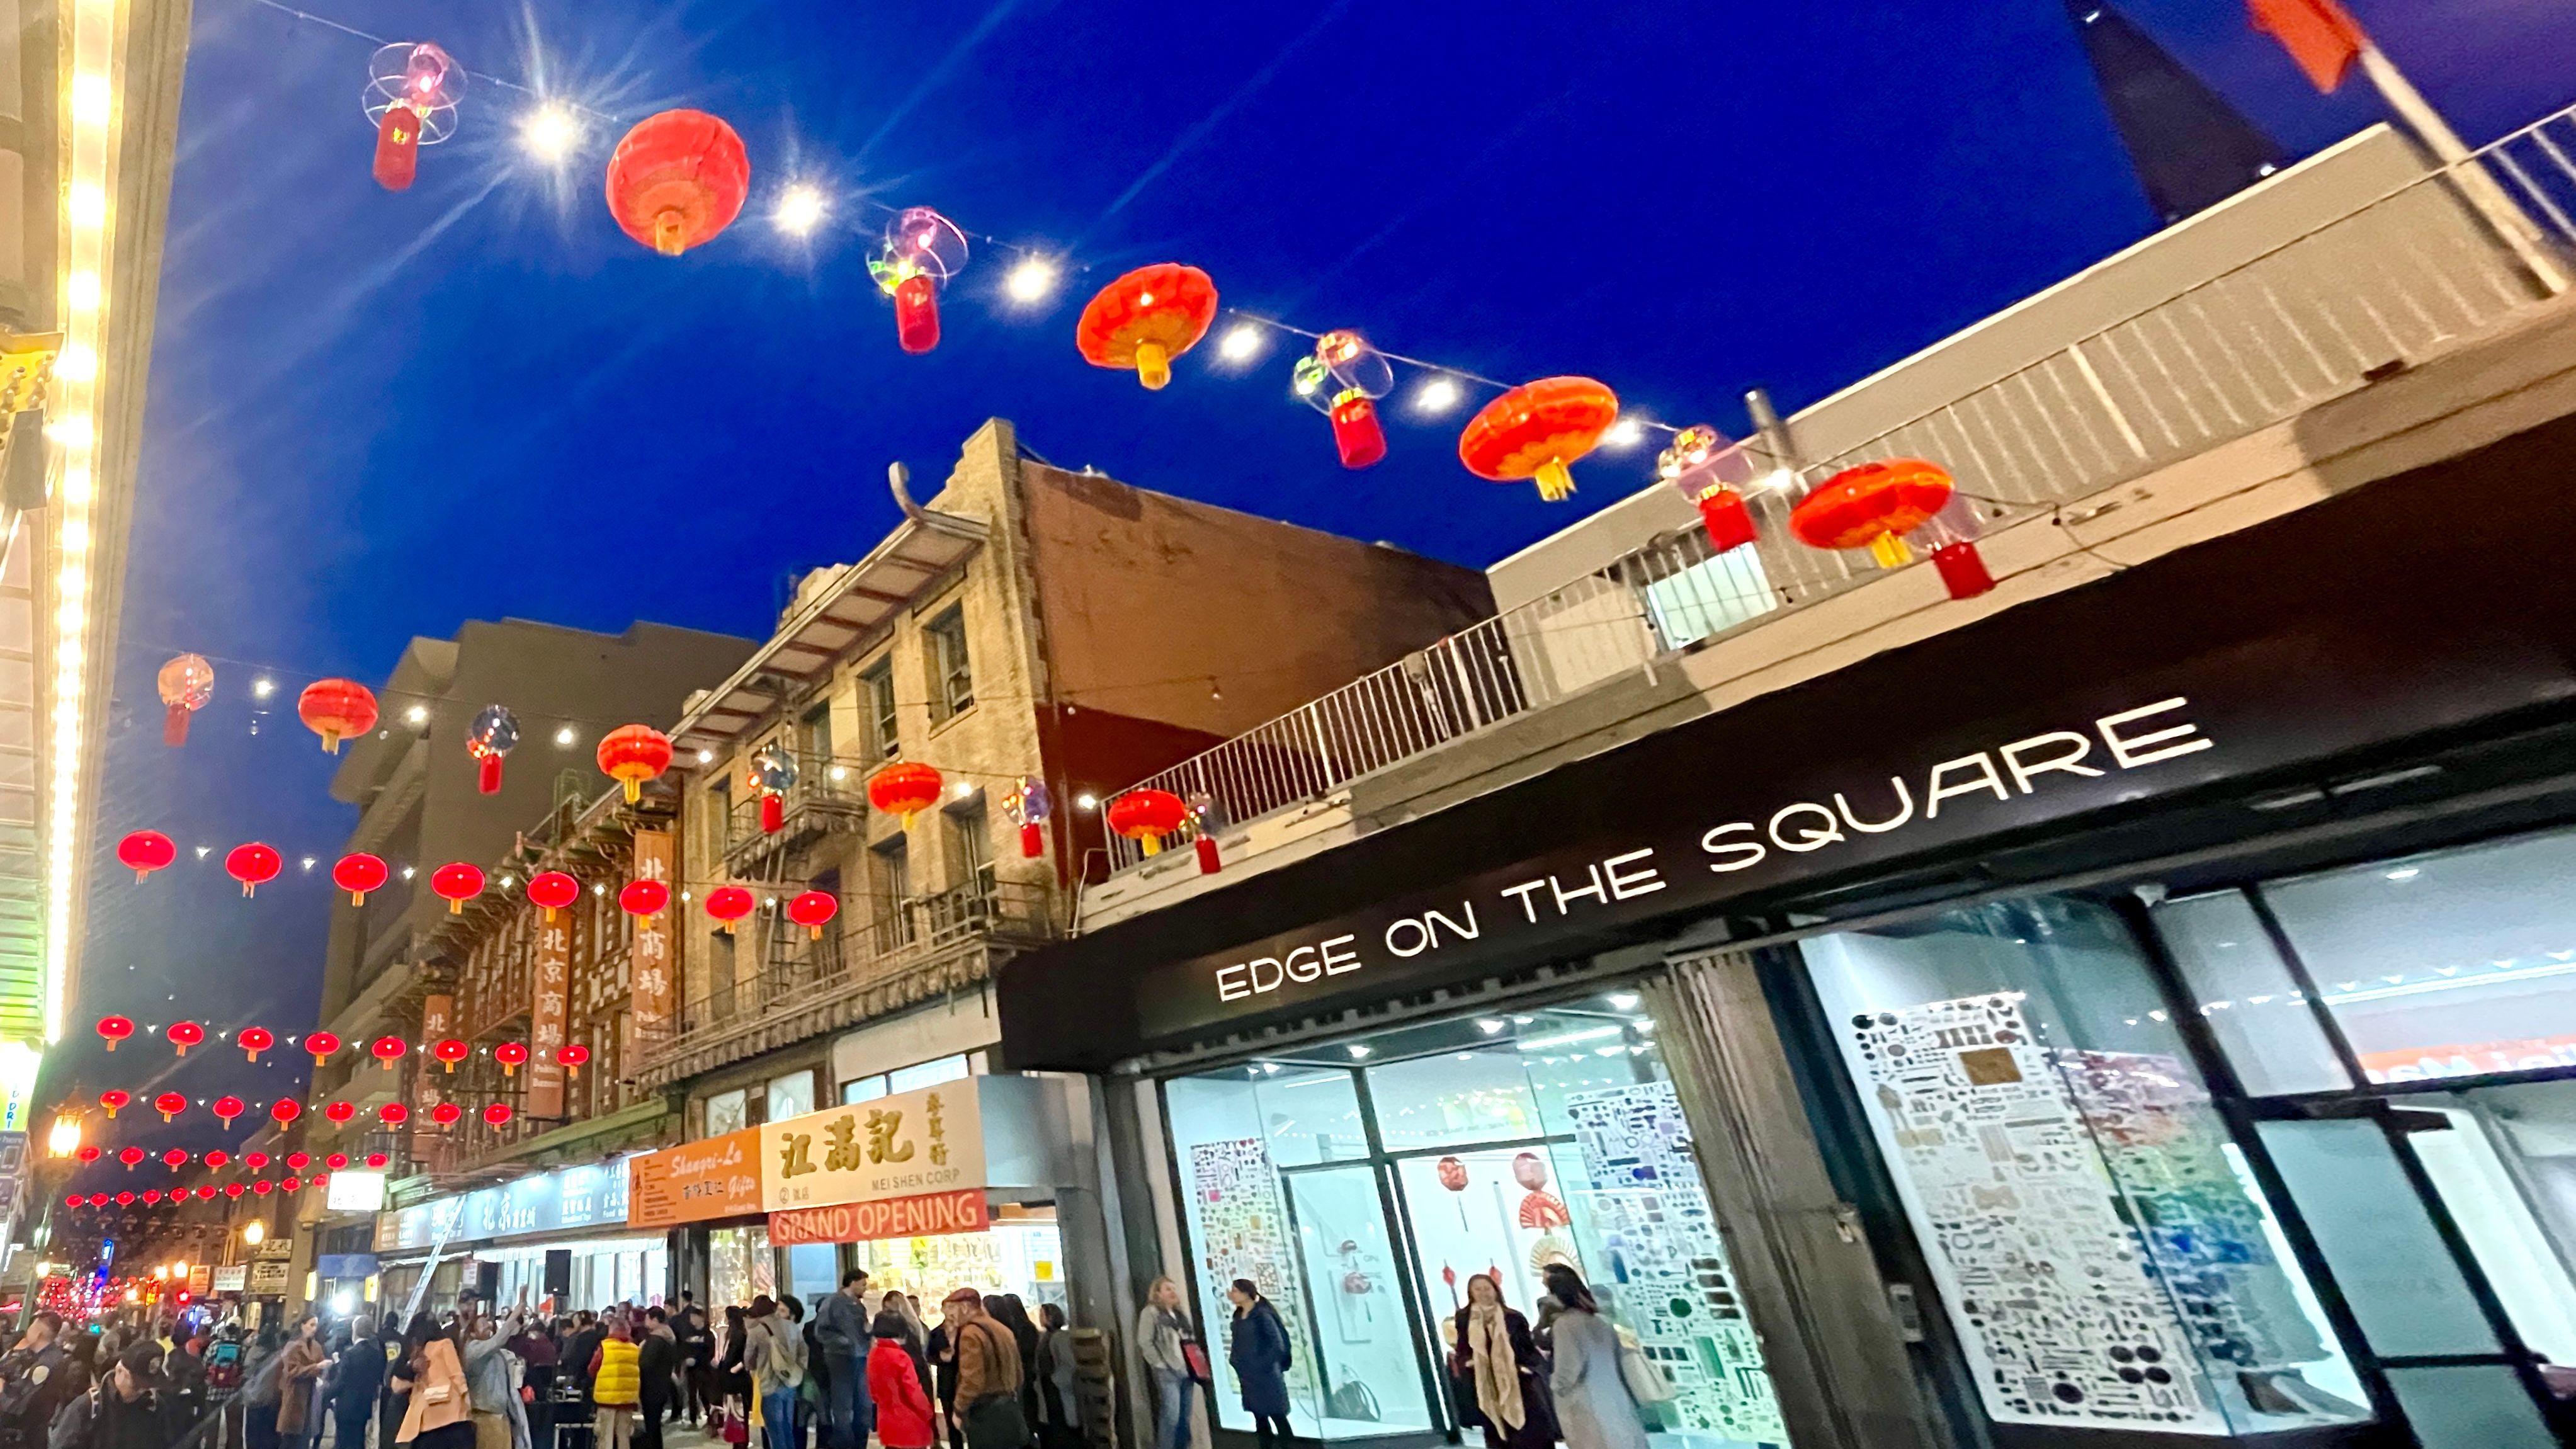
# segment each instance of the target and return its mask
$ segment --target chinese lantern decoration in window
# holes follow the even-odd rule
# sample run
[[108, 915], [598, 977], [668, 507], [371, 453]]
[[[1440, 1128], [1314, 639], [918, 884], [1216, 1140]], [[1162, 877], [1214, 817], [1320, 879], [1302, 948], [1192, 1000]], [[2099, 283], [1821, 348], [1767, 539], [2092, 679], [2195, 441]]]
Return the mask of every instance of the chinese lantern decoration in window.
[[401, 1126], [408, 1121], [410, 1114], [408, 1106], [398, 1103], [388, 1103], [379, 1106], [377, 1114], [381, 1123], [388, 1128]]
[[752, 891], [742, 887], [727, 885], [708, 891], [704, 903], [704, 909], [709, 916], [721, 923], [726, 934], [733, 934], [737, 923], [751, 913], [757, 904]]
[[180, 1021], [172, 1024], [165, 1033], [166, 1039], [172, 1043], [178, 1056], [184, 1057], [190, 1047], [201, 1044], [205, 1038], [204, 1028], [191, 1021]]
[[298, 714], [303, 723], [320, 737], [324, 751], [337, 754], [341, 740], [361, 736], [375, 727], [379, 717], [378, 703], [372, 691], [362, 684], [343, 678], [328, 678], [307, 686], [298, 697]]
[[631, 916], [638, 918], [638, 924], [649, 929], [658, 915], [669, 905], [670, 891], [662, 881], [646, 879], [631, 882], [620, 891], [619, 902], [622, 909]]
[[1212, 795], [1203, 791], [1194, 791], [1187, 799], [1194, 840], [1195, 857], [1201, 874], [1217, 874], [1222, 867], [1215, 832], [1215, 805]]
[[480, 894], [485, 884], [485, 873], [477, 866], [464, 862], [450, 862], [433, 872], [431, 881], [433, 892], [449, 902], [449, 914], [461, 914], [464, 902]]
[[[432, 1123], [442, 1129], [452, 1126], [462, 1118], [461, 1108], [455, 1104], [442, 1102], [430, 1108], [429, 1117]], [[344, 1160], [331, 1163], [335, 1170], [346, 1165]]]
[[1383, 459], [1387, 450], [1386, 438], [1376, 414], [1375, 401], [1392, 390], [1394, 381], [1391, 365], [1355, 331], [1344, 329], [1324, 334], [1311, 354], [1297, 360], [1292, 375], [1293, 390], [1329, 418], [1340, 463], [1347, 469], [1366, 468]]
[[325, 1065], [329, 1057], [337, 1053], [343, 1044], [333, 1032], [317, 1031], [306, 1035], [303, 1045], [305, 1051], [311, 1055], [317, 1067]]
[[671, 763], [673, 751], [669, 739], [662, 732], [642, 724], [628, 724], [611, 731], [600, 740], [595, 755], [600, 770], [622, 784], [625, 802], [632, 804], [639, 800], [642, 783], [660, 776]]
[[558, 871], [544, 871], [531, 877], [527, 886], [527, 894], [531, 902], [543, 908], [547, 922], [555, 921], [558, 911], [571, 905], [578, 899], [580, 888], [578, 881], [568, 874]]
[[493, 1053], [495, 1059], [502, 1067], [505, 1077], [515, 1077], [516, 1068], [529, 1060], [529, 1048], [522, 1042], [504, 1042], [495, 1047]]
[[229, 1153], [219, 1148], [208, 1151], [204, 1156], [203, 1160], [210, 1169], [219, 1169], [229, 1164], [232, 1159]]
[[1203, 270], [1177, 263], [1161, 263], [1133, 270], [1110, 283], [1087, 304], [1077, 324], [1077, 346], [1084, 359], [1098, 367], [1134, 370], [1147, 389], [1161, 389], [1170, 381], [1170, 362], [1200, 341], [1215, 317], [1219, 298], [1211, 278]]
[[439, 1040], [432, 1048], [432, 1056], [441, 1063], [448, 1074], [454, 1074], [456, 1065], [471, 1057], [471, 1048], [464, 1040], [455, 1038]]
[[144, 881], [151, 872], [168, 867], [175, 861], [175, 845], [168, 836], [160, 832], [146, 829], [132, 832], [122, 838], [117, 848], [119, 863], [135, 871], [138, 884]]
[[188, 1104], [188, 1099], [182, 1094], [175, 1092], [164, 1092], [155, 1098], [153, 1106], [162, 1116], [165, 1123], [174, 1119]]
[[788, 912], [791, 921], [809, 929], [809, 938], [819, 940], [822, 935], [822, 928], [836, 916], [838, 909], [838, 898], [833, 893], [819, 890], [809, 890], [794, 897], [789, 903]]
[[1753, 480], [1751, 461], [1743, 449], [1708, 424], [1682, 428], [1658, 458], [1658, 475], [1673, 485], [1697, 510], [1713, 550], [1723, 553], [1756, 541], [1757, 531], [1742, 490]]
[[1188, 822], [1188, 808], [1178, 795], [1158, 789], [1130, 790], [1109, 803], [1106, 814], [1107, 823], [1113, 832], [1139, 842], [1143, 853], [1149, 856], [1159, 853], [1163, 837], [1176, 833]]
[[572, 1078], [578, 1079], [580, 1068], [591, 1060], [591, 1051], [587, 1046], [576, 1043], [567, 1043], [557, 1048], [554, 1053], [556, 1061], [563, 1066]]
[[301, 1114], [301, 1104], [293, 1098], [282, 1098], [272, 1104], [268, 1113], [276, 1123], [282, 1125], [292, 1124]]
[[1461, 433], [1458, 456], [1470, 472], [1494, 482], [1534, 480], [1542, 499], [1553, 502], [1569, 497], [1576, 487], [1567, 466], [1590, 452], [1618, 417], [1618, 399], [1608, 386], [1590, 378], [1565, 376], [1541, 379], [1512, 389], [1482, 408]]
[[106, 1050], [113, 1052], [119, 1043], [131, 1037], [135, 1029], [135, 1025], [130, 1018], [120, 1015], [109, 1015], [101, 1018], [97, 1025], [98, 1034], [106, 1041]]
[[1037, 859], [1043, 856], [1046, 824], [1051, 814], [1051, 793], [1042, 779], [1020, 775], [1000, 801], [1006, 818], [1018, 827], [1023, 859]]
[[773, 742], [753, 752], [748, 761], [747, 783], [758, 794], [761, 825], [764, 832], [775, 833], [784, 826], [784, 795], [796, 785], [799, 773], [794, 755], [781, 744]]
[[107, 1116], [112, 1121], [115, 1117], [117, 1112], [131, 1103], [131, 1095], [122, 1089], [107, 1089], [100, 1094], [99, 1101]]
[[497, 1128], [507, 1124], [513, 1117], [513, 1109], [505, 1103], [493, 1102], [483, 1110], [482, 1119], [487, 1125]]
[[869, 262], [870, 273], [895, 303], [898, 343], [906, 353], [921, 354], [933, 349], [941, 337], [936, 299], [939, 287], [964, 268], [968, 251], [966, 237], [950, 220], [929, 207], [912, 207], [901, 211], [887, 227], [880, 255]]
[[359, 852], [343, 856], [333, 867], [332, 878], [336, 887], [349, 893], [352, 908], [363, 907], [368, 894], [383, 887], [389, 879], [389, 868], [381, 858], [369, 853]]
[[387, 191], [407, 190], [415, 180], [418, 146], [441, 142], [454, 132], [456, 107], [465, 87], [466, 72], [436, 44], [399, 42], [382, 46], [370, 61], [370, 83], [362, 98], [363, 111], [377, 133], [372, 169], [373, 177]]
[[172, 1148], [162, 1153], [162, 1160], [169, 1169], [175, 1172], [189, 1161], [190, 1154], [182, 1149]]
[[[1951, 474], [1937, 464], [1921, 459], [1902, 458], [1864, 464], [1844, 471], [1820, 485], [1792, 509], [1790, 528], [1799, 541], [1820, 549], [1867, 549], [1882, 568], [1898, 568], [1910, 562], [1913, 555], [1904, 536], [1933, 522], [1950, 503], [1956, 490]], [[1972, 542], [1961, 536], [1936, 545], [1933, 560], [1953, 599], [1971, 598], [1990, 590], [1994, 584]]]
[[272, 1048], [276, 1042], [273, 1033], [264, 1027], [250, 1026], [241, 1030], [235, 1037], [235, 1044], [245, 1051], [247, 1060], [256, 1063], [261, 1053]]
[[185, 746], [192, 716], [209, 702], [215, 676], [213, 668], [201, 655], [184, 653], [166, 661], [157, 675], [158, 693], [165, 706], [164, 743], [173, 747]]
[[139, 1147], [130, 1146], [120, 1151], [119, 1158], [129, 1172], [144, 1160], [147, 1154]]
[[225, 865], [226, 872], [241, 884], [244, 897], [253, 897], [257, 886], [275, 878], [282, 867], [282, 860], [278, 852], [264, 843], [252, 842], [237, 846], [227, 853]]
[[867, 782], [867, 791], [871, 804], [880, 811], [899, 816], [904, 828], [909, 829], [915, 815], [936, 805], [944, 788], [944, 777], [935, 767], [920, 762], [896, 762], [879, 769]]
[[478, 790], [486, 795], [498, 793], [502, 787], [504, 757], [519, 743], [520, 731], [514, 713], [505, 706], [496, 704], [487, 706], [477, 713], [468, 732], [466, 744], [469, 755], [478, 762]]
[[700, 110], [674, 109], [651, 116], [635, 125], [617, 145], [606, 172], [606, 195], [612, 214], [626, 235], [664, 255], [674, 257], [713, 238], [735, 219], [747, 197], [750, 169], [743, 142], [727, 123]]
[[397, 1036], [387, 1035], [377, 1039], [371, 1044], [370, 1053], [383, 1064], [388, 1072], [394, 1071], [408, 1048], [403, 1039]]

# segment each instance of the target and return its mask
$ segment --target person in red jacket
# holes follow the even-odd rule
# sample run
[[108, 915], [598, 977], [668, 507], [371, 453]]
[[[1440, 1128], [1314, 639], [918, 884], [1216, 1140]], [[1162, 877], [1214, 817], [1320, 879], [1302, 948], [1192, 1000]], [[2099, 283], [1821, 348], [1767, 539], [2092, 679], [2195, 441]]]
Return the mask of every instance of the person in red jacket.
[[876, 1416], [875, 1430], [882, 1449], [930, 1449], [934, 1442], [934, 1413], [907, 1345], [909, 1328], [899, 1312], [881, 1311], [872, 1327], [873, 1343], [866, 1360], [866, 1377]]

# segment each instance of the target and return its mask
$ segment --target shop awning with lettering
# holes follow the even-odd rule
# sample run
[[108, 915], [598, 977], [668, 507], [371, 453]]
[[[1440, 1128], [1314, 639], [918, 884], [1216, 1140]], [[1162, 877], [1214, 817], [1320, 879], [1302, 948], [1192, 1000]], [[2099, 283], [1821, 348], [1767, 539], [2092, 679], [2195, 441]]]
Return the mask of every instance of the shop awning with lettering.
[[[761, 1205], [773, 1215], [854, 1204], [937, 1198], [946, 1203], [919, 1220], [955, 1221], [952, 1194], [1010, 1192], [1045, 1195], [1068, 1178], [1066, 1108], [1062, 1084], [1031, 1077], [986, 1074], [787, 1119], [757, 1128]], [[897, 1213], [869, 1218], [870, 1223], [906, 1217]], [[969, 1231], [952, 1225], [937, 1231]]]

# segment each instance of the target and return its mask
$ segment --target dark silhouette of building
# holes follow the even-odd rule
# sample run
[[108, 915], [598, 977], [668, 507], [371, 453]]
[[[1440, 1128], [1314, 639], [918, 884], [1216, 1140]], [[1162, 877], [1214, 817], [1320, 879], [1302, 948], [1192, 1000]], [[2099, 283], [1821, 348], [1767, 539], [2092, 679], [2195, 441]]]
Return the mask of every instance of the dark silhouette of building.
[[2114, 123], [2152, 206], [2163, 222], [2171, 224], [2223, 200], [2288, 164], [2280, 146], [2121, 12], [2101, 0], [2068, 0], [2068, 10]]

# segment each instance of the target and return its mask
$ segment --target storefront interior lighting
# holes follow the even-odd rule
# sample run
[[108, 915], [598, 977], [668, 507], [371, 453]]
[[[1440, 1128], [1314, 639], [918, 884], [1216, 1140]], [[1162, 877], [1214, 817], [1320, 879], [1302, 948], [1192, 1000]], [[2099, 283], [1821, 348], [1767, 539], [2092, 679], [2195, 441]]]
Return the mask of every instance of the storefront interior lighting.
[[1621, 1034], [1624, 1029], [1621, 1025], [1607, 1025], [1545, 1036], [1518, 1042], [1518, 1049], [1525, 1053], [1567, 1046]]
[[1372, 1054], [1373, 1048], [1365, 1044], [1359, 1043], [1352, 1043], [1347, 1045], [1346, 1050], [1351, 1057], [1356, 1060], [1365, 1058]]

